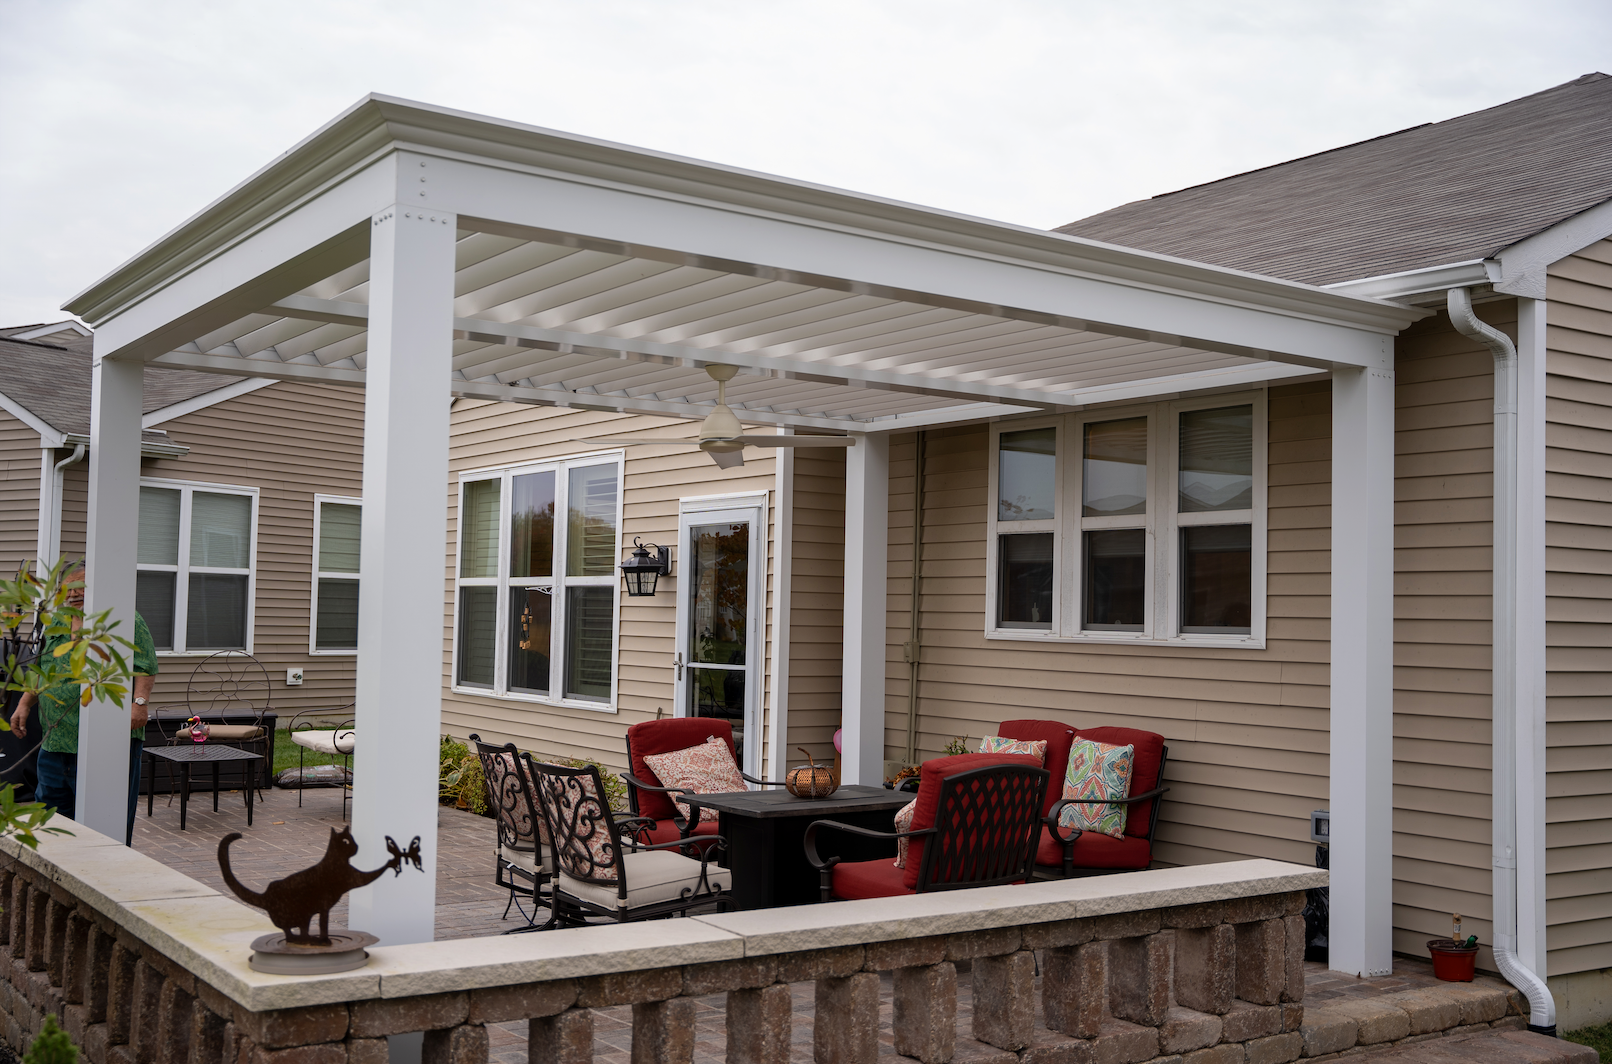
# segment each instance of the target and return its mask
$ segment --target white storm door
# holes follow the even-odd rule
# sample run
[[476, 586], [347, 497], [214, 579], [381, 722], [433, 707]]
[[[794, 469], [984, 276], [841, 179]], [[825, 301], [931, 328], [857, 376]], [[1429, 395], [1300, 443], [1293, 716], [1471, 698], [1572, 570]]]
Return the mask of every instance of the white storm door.
[[681, 505], [678, 558], [675, 716], [711, 716], [730, 721], [742, 769], [753, 776], [761, 775], [766, 551], [766, 497], [753, 496], [740, 499], [685, 499]]

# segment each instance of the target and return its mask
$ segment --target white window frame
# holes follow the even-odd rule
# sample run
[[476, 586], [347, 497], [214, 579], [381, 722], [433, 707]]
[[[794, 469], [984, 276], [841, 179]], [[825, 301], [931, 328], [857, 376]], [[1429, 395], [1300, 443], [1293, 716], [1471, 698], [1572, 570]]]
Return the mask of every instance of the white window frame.
[[156, 651], [159, 657], [188, 658], [203, 657], [218, 652], [218, 648], [186, 650], [188, 619], [188, 584], [190, 573], [242, 575], [244, 571], [237, 569], [189, 565], [192, 498], [194, 491], [245, 496], [251, 499], [249, 534], [248, 568], [244, 572], [247, 582], [244, 653], [254, 654], [258, 523], [260, 508], [260, 489], [255, 487], [141, 477], [138, 486], [180, 490], [179, 546], [176, 565], [137, 563], [137, 571], [175, 572], [173, 649]]
[[358, 649], [318, 648], [317, 643], [317, 633], [319, 582], [321, 578], [359, 580], [358, 574], [342, 572], [323, 572], [320, 566], [320, 552], [322, 517], [322, 508], [325, 503], [355, 506], [362, 512], [362, 498], [322, 494], [314, 494], [313, 502], [312, 578], [311, 582], [308, 639], [308, 654], [315, 656], [356, 656]]
[[[568, 531], [569, 471], [577, 467], [615, 465], [617, 479], [616, 540], [611, 557], [620, 559], [625, 488], [625, 451], [615, 450], [565, 456], [515, 465], [468, 470], [459, 475], [453, 578], [454, 588], [451, 628], [450, 690], [456, 694], [577, 709], [613, 714], [618, 712], [621, 592], [619, 567], [608, 575], [572, 577], [564, 575]], [[510, 591], [509, 556], [511, 522], [508, 514], [514, 477], [539, 472], [555, 473], [555, 509], [554, 574], [547, 578], [520, 579], [518, 586], [551, 586], [557, 593], [551, 594], [550, 692], [546, 695], [508, 689], [509, 595]], [[607, 701], [564, 697], [567, 680], [565, 673], [565, 588], [608, 585], [613, 590], [610, 694]], [[497, 586], [493, 686], [487, 687], [462, 685], [459, 680], [461, 589], [479, 586]], [[500, 480], [497, 573], [495, 577], [462, 577], [465, 488], [468, 483], [492, 479]]]
[[[1168, 646], [1264, 648], [1267, 636], [1268, 460], [1268, 406], [1265, 388], [1152, 403], [1089, 408], [1074, 414], [996, 422], [991, 425], [988, 460], [987, 569], [984, 633], [988, 639], [1072, 643]], [[1179, 418], [1183, 412], [1247, 404], [1253, 407], [1253, 507], [1249, 510], [1183, 514], [1178, 512]], [[1251, 531], [1251, 626], [1248, 634], [1180, 632], [1180, 529], [1191, 526], [1249, 523]], [[1147, 566], [1144, 622], [1141, 632], [1083, 630], [1083, 530], [1140, 526], [1146, 529]], [[1148, 416], [1148, 504], [1146, 516], [1082, 518], [1082, 447], [1085, 424]], [[997, 622], [1001, 534], [1049, 530], [1054, 532], [1054, 600], [1051, 630], [1004, 627]], [[1001, 435], [1050, 426], [1057, 427], [1056, 519], [1051, 522], [998, 521]]]

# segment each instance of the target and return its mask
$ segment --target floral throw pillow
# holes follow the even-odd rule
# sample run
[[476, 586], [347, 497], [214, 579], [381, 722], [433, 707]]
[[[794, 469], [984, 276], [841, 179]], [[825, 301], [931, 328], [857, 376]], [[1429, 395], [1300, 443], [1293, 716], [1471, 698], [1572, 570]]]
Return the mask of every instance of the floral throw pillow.
[[1020, 754], [1038, 757], [1044, 766], [1048, 744], [1045, 740], [1031, 741], [1016, 740], [1000, 736], [986, 736], [981, 739], [978, 752], [984, 754]]
[[535, 829], [540, 842], [545, 846], [550, 844], [548, 827], [540, 813], [534, 824], [521, 792], [515, 772], [524, 778], [535, 804], [538, 800], [538, 795], [524, 759], [505, 751], [495, 755], [499, 762], [497, 781], [489, 780], [489, 790], [494, 791], [494, 808], [500, 822], [512, 832], [519, 845], [529, 845]]
[[[741, 792], [748, 790], [726, 742], [720, 737], [712, 736], [702, 745], [665, 754], [644, 756], [644, 761], [666, 787], [686, 789], [697, 794]], [[701, 808], [701, 820], [716, 820], [720, 814], [711, 808]], [[690, 817], [690, 806], [678, 800], [677, 807], [685, 821]]]
[[[897, 811], [894, 817], [894, 830], [899, 833], [910, 831], [916, 809], [917, 800], [915, 799]], [[908, 854], [909, 839], [900, 837], [897, 841], [898, 854], [894, 864], [896, 868], [905, 868]]]
[[603, 800], [596, 770], [576, 775], [558, 775], [540, 774], [538, 794], [546, 815], [554, 819], [558, 840], [554, 848], [557, 862], [562, 872], [584, 881], [614, 883], [619, 879], [616, 864], [619, 843], [612, 835], [608, 806]]
[[1128, 797], [1134, 759], [1134, 745], [1119, 746], [1087, 740], [1077, 740], [1073, 743], [1063, 786], [1062, 798], [1083, 800], [1064, 807], [1059, 818], [1060, 827], [1096, 832], [1118, 838], [1123, 838], [1128, 807], [1107, 800]]

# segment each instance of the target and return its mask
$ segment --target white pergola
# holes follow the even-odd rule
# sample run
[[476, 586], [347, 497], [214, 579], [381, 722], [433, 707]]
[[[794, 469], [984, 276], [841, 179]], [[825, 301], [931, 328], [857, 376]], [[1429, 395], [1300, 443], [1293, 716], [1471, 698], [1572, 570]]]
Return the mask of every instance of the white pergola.
[[[89, 543], [90, 605], [128, 619], [134, 611], [141, 381], [145, 364], [364, 387], [366, 417], [356, 727], [360, 733], [352, 827], [366, 852], [386, 836], [422, 835], [427, 872], [354, 893], [352, 921], [389, 942], [430, 940], [433, 930], [439, 683], [432, 663], [440, 659], [446, 492], [419, 486], [448, 484], [449, 396], [702, 419], [716, 399], [706, 364], [738, 366], [728, 401], [745, 422], [855, 435], [848, 459], [844, 690], [845, 758], [851, 779], [874, 779], [882, 766], [888, 438], [892, 432], [1126, 399], [1156, 398], [1322, 374], [1333, 378], [1332, 727], [1333, 967], [1360, 972], [1390, 969], [1393, 458], [1393, 336], [1422, 312], [1292, 283], [378, 96], [369, 96], [66, 305], [96, 327]], [[78, 805], [85, 823], [111, 835], [123, 831], [127, 763], [123, 726], [113, 713], [83, 714]]]

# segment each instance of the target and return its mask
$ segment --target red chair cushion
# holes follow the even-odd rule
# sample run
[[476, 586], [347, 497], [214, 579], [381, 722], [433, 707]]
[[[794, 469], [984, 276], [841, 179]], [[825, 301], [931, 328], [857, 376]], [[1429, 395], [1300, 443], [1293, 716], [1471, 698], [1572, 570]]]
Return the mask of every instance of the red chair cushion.
[[[628, 728], [626, 738], [630, 774], [648, 784], [655, 786], [665, 786], [644, 761], [643, 757], [687, 749], [701, 744], [714, 735], [727, 741], [730, 753], [734, 752], [731, 723], [720, 719], [700, 717], [689, 717], [640, 722]], [[636, 791], [637, 815], [665, 821], [677, 816], [678, 812], [670, 797], [662, 793]]]
[[[1074, 845], [1074, 864], [1075, 868], [1122, 870], [1143, 870], [1150, 864], [1150, 844], [1145, 836], [1118, 838], [1089, 831], [1083, 833]], [[1036, 856], [1036, 865], [1055, 867], [1061, 874], [1063, 859], [1063, 845], [1043, 826]]]
[[884, 858], [868, 861], [835, 864], [831, 870], [831, 892], [834, 897], [846, 900], [854, 900], [906, 895], [916, 893], [904, 881], [904, 871], [895, 867], [892, 860]]
[[[1041, 759], [1027, 755], [989, 754], [973, 753], [932, 759], [923, 763], [911, 830], [920, 831], [932, 827], [938, 810], [940, 786], [944, 778], [974, 769], [993, 765], [1010, 764], [1023, 764], [1038, 768], [1042, 768]], [[906, 868], [902, 869], [904, 885], [909, 892], [916, 892], [926, 836], [910, 838]]]
[[1061, 722], [1046, 720], [1022, 719], [1002, 722], [999, 726], [997, 734], [1006, 738], [1027, 741], [1044, 741], [1048, 742], [1045, 765], [1050, 774], [1049, 786], [1042, 810], [1043, 817], [1061, 797], [1061, 790], [1075, 734], [1074, 728]]
[[[655, 825], [647, 834], [647, 839], [650, 844], [657, 844], [678, 841], [682, 836], [674, 820], [669, 819], [657, 820]], [[719, 825], [718, 821], [702, 821], [697, 823], [692, 833], [694, 835], [717, 835]]]
[[[1134, 755], [1130, 793], [1134, 795], [1148, 792], [1158, 787], [1164, 742], [1160, 734], [1122, 727], [1097, 727], [1077, 730], [1075, 737], [1114, 745], [1130, 745], [1134, 747]], [[1152, 808], [1156, 799], [1132, 805], [1128, 814], [1125, 831], [1126, 835], [1146, 840]]]

